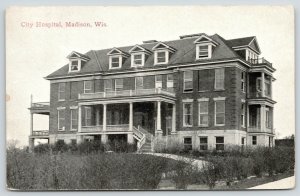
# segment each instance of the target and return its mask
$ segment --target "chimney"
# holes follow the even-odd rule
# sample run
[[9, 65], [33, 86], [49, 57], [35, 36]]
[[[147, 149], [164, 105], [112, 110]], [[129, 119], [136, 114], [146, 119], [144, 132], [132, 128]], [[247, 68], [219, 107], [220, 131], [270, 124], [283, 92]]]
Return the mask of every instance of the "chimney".
[[144, 44], [157, 43], [159, 41], [155, 40], [146, 40], [148, 41], [143, 41], [143, 45]]

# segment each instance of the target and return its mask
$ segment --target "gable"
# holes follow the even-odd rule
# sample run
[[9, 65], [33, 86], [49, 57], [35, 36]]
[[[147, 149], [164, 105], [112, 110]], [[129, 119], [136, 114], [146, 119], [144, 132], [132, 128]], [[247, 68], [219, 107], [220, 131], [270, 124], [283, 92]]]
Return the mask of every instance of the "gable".
[[111, 55], [120, 54], [124, 53], [122, 51], [116, 48], [114, 48], [108, 52], [107, 55]]
[[258, 52], [259, 53], [261, 53], [260, 50], [257, 40], [255, 38], [250, 42], [249, 46], [250, 48]]
[[212, 43], [214, 46], [219, 45], [217, 42], [205, 35], [202, 35], [194, 41], [195, 44], [202, 43]]

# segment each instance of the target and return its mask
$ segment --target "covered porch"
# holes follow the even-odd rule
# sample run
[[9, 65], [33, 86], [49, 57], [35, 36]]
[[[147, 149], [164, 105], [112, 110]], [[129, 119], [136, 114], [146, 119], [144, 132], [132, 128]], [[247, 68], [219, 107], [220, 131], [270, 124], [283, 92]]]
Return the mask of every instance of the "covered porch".
[[257, 133], [262, 132], [273, 133], [273, 107], [269, 106], [270, 105], [258, 104], [249, 104], [248, 107], [248, 132], [255, 132]]

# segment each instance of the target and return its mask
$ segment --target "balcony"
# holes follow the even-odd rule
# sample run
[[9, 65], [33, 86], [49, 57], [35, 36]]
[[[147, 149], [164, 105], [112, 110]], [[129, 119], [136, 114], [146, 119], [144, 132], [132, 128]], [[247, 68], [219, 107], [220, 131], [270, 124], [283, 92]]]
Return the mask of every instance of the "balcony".
[[31, 103], [31, 107], [28, 109], [32, 112], [31, 113], [39, 114], [48, 115], [50, 114], [50, 103], [48, 102], [37, 102], [35, 103]]
[[33, 138], [41, 138], [41, 139], [45, 138], [49, 138], [49, 130], [34, 130], [33, 132], [32, 130], [30, 137]]
[[98, 99], [113, 98], [128, 97], [132, 97], [136, 96], [136, 97], [140, 96], [153, 95], [162, 95], [170, 97], [175, 98], [175, 94], [173, 89], [168, 89], [155, 88], [151, 89], [141, 89], [131, 90], [113, 91], [101, 92], [91, 93], [79, 94], [79, 99]]
[[265, 65], [271, 68], [273, 68], [272, 63], [271, 63], [264, 58], [259, 58], [255, 59], [248, 59], [248, 63], [249, 61], [253, 66], [260, 65]]
[[[107, 125], [106, 128], [106, 132], [128, 132], [129, 130], [129, 124], [120, 124], [118, 125]], [[83, 126], [82, 125], [81, 132], [86, 133], [93, 132], [91, 133], [103, 132], [103, 125], [96, 125], [94, 126]]]

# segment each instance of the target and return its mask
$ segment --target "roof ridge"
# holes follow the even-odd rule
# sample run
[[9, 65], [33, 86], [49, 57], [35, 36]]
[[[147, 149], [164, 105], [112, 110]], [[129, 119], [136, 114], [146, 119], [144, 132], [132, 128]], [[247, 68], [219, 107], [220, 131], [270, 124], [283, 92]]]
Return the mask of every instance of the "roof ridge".
[[213, 34], [219, 37], [222, 42], [223, 42], [225, 46], [231, 50], [234, 54], [235, 55], [237, 56], [235, 57], [240, 57], [240, 55], [238, 55], [236, 51], [231, 47], [227, 44], [227, 41], [229, 41], [223, 38], [223, 37], [216, 33], [217, 34]]

